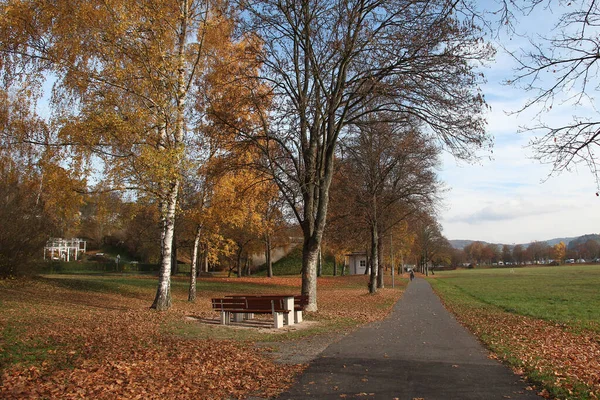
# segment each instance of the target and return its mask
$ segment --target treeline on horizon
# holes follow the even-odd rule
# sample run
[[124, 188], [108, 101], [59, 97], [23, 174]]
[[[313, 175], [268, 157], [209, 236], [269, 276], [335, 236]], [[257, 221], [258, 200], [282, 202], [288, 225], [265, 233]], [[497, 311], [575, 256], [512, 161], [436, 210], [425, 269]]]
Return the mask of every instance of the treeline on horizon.
[[[555, 239], [548, 241], [536, 241], [526, 244], [509, 245], [505, 244], [493, 244], [480, 241], [450, 240], [454, 247], [453, 265], [462, 265], [471, 263], [492, 265], [500, 263], [511, 265], [534, 264], [563, 263], [567, 260], [573, 260], [577, 262], [589, 262], [600, 261], [600, 234], [588, 234], [575, 238]], [[554, 245], [548, 244], [557, 241]], [[456, 248], [461, 245], [465, 247]]]

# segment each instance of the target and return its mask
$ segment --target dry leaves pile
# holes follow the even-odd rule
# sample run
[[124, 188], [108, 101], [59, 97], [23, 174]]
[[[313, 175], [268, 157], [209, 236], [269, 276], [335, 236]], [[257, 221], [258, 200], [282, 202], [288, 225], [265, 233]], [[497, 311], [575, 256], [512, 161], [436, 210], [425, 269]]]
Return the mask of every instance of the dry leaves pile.
[[[0, 299], [3, 309], [0, 315], [0, 352], [7, 354], [21, 353], [21, 360], [1, 359], [0, 399], [41, 398], [94, 398], [103, 399], [126, 398], [191, 398], [214, 399], [243, 398], [252, 395], [267, 397], [276, 395], [288, 387], [305, 366], [275, 364], [269, 356], [256, 349], [251, 343], [217, 340], [183, 339], [168, 329], [174, 323], [183, 321], [187, 315], [204, 316], [216, 314], [210, 310], [210, 297], [216, 296], [214, 292], [200, 297], [194, 305], [177, 298], [170, 312], [160, 313], [149, 309], [153, 292], [125, 296], [118, 294], [87, 292], [68, 289], [46, 282], [33, 280], [27, 281], [1, 282]], [[319, 292], [320, 318], [351, 318], [365, 322], [387, 315], [394, 299], [399, 297], [401, 291], [385, 291], [375, 296], [365, 296], [366, 289], [334, 289], [346, 281], [340, 278], [336, 284], [323, 279], [323, 289]], [[278, 284], [294, 288], [294, 293], [299, 292], [300, 282], [298, 278], [264, 279], [267, 285]], [[236, 283], [246, 279], [232, 280], [232, 293]], [[28, 355], [36, 356], [34, 361], [28, 360]], [[258, 284], [262, 279], [251, 279]]]
[[508, 360], [514, 365], [517, 373], [524, 374], [541, 381], [556, 394], [563, 396], [581, 396], [592, 399], [600, 399], [600, 335], [592, 331], [574, 332], [565, 326], [541, 320], [508, 313], [492, 307], [477, 307], [456, 303], [446, 303], [447, 307], [470, 329], [503, 359]]

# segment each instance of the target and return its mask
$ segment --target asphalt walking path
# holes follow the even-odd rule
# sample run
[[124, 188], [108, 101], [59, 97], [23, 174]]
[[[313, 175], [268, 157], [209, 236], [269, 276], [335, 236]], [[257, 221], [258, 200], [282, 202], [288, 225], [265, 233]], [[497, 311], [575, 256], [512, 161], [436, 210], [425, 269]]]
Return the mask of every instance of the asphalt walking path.
[[331, 345], [313, 361], [292, 388], [277, 399], [346, 399], [453, 400], [489, 400], [498, 399], [541, 400], [534, 391], [524, 389], [528, 386], [507, 367], [488, 357], [488, 351], [445, 309], [427, 281], [418, 278], [411, 282], [387, 319], [362, 328]]

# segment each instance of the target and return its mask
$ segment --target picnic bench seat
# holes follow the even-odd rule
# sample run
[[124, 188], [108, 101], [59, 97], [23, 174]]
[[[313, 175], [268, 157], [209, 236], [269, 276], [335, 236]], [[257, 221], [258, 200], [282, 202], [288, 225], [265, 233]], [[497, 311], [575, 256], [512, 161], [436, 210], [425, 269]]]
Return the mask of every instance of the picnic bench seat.
[[221, 312], [221, 324], [230, 324], [232, 315], [235, 322], [240, 322], [245, 318], [247, 319], [252, 317], [252, 314], [272, 314], [274, 319], [274, 328], [281, 328], [284, 324], [284, 316], [289, 325], [289, 319], [288, 314], [293, 311], [286, 307], [285, 297], [281, 296], [228, 296], [224, 298], [212, 298], [212, 308]]

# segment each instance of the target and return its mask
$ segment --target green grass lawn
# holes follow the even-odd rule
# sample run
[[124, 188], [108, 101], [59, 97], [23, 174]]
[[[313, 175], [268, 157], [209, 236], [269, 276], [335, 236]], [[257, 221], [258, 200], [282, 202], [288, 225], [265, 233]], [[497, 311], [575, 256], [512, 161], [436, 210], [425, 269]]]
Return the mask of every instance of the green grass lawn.
[[488, 269], [474, 270], [441, 271], [435, 274], [436, 279], [430, 280], [435, 288], [443, 295], [465, 295], [483, 303], [494, 305], [508, 312], [566, 324], [576, 329], [585, 328], [600, 332], [600, 265], [586, 266], [570, 266]]
[[[52, 274], [40, 276], [36, 279], [67, 289], [78, 290], [84, 292], [112, 293], [130, 297], [145, 298], [150, 299], [147, 292], [156, 290], [157, 282], [157, 277], [150, 276], [109, 274], [103, 276], [97, 275], [73, 275]], [[219, 280], [209, 280], [197, 279], [197, 292], [221, 294], [231, 292], [240, 293], [256, 293], [257, 291], [268, 290], [276, 293], [286, 289], [276, 284], [269, 285], [264, 283], [241, 282], [233, 284], [225, 279]], [[185, 297], [189, 289], [189, 278], [180, 276], [171, 278], [171, 293]]]
[[[286, 256], [273, 263], [273, 271], [276, 276], [291, 275], [298, 275], [301, 273], [302, 265], [302, 246], [298, 245], [291, 250]], [[334, 261], [332, 256], [326, 254], [323, 257], [322, 276], [329, 276], [333, 275], [334, 267]], [[267, 276], [267, 266], [264, 264], [259, 266], [257, 271], [253, 274], [260, 276]], [[342, 265], [337, 265], [337, 275], [341, 275], [341, 271]]]

